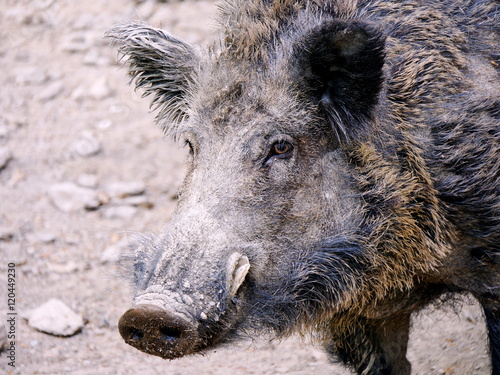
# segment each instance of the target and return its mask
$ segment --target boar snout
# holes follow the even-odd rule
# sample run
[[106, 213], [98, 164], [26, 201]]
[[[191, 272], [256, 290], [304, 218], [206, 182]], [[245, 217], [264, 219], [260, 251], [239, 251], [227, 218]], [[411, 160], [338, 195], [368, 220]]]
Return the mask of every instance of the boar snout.
[[142, 305], [127, 311], [119, 320], [119, 331], [126, 343], [144, 352], [161, 357], [165, 359], [171, 359], [183, 356], [192, 353], [197, 341], [196, 327], [191, 323], [180, 318], [171, 316], [168, 312], [155, 306], [146, 305]]
[[[225, 288], [215, 288], [219, 294], [220, 301], [213, 300], [207, 304], [197, 304], [185, 305], [177, 303], [166, 290], [162, 295], [149, 292], [156, 289], [154, 284], [143, 294], [138, 296], [137, 305], [126, 312], [119, 320], [119, 331], [126, 343], [144, 352], [167, 359], [172, 359], [199, 352], [223, 338], [226, 331], [230, 329], [235, 322], [236, 316], [234, 298], [242, 287], [250, 268], [250, 262], [247, 256], [235, 252], [228, 256], [226, 268], [221, 279], [225, 280]], [[185, 289], [182, 293], [186, 301], [194, 301]], [[206, 290], [207, 295], [203, 296], [202, 301], [210, 300], [210, 291]], [[233, 301], [229, 309], [227, 303], [223, 303], [223, 299]], [[169, 292], [178, 295], [182, 291]], [[212, 285], [221, 285], [217, 283]]]

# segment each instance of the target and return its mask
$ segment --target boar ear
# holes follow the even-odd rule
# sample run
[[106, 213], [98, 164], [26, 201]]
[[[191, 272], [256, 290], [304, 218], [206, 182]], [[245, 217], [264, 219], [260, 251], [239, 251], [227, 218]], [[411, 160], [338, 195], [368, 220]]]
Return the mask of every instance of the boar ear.
[[332, 125], [340, 142], [354, 138], [365, 131], [372, 118], [382, 84], [383, 77], [384, 49], [385, 40], [380, 31], [376, 28], [365, 23], [334, 20], [322, 25], [309, 33], [305, 38], [303, 48], [301, 65], [305, 66], [305, 78], [314, 98], [318, 101], [328, 120]]
[[193, 80], [195, 72], [194, 68], [198, 57], [191, 46], [163, 31], [152, 27], [144, 23], [131, 23], [116, 26], [106, 32], [106, 37], [120, 43], [119, 52], [129, 65], [129, 74], [135, 81], [135, 87], [144, 89], [144, 96], [153, 95], [152, 108], [160, 110], [155, 121], [163, 123], [165, 127], [172, 122], [180, 122], [187, 118], [187, 97], [189, 93], [189, 87]]

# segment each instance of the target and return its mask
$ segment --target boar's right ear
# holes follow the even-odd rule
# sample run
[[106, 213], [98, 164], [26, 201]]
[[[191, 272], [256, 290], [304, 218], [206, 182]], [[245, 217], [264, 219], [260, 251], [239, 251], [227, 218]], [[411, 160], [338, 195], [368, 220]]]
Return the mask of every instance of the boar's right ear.
[[368, 130], [382, 85], [383, 77], [384, 52], [385, 40], [380, 30], [373, 26], [362, 22], [352, 21], [332, 20], [310, 31], [305, 37], [300, 45], [299, 60], [300, 70], [313, 97], [319, 104], [336, 133], [338, 140], [342, 142], [357, 138]]
[[195, 72], [194, 68], [198, 57], [192, 47], [162, 30], [154, 28], [141, 22], [117, 25], [106, 32], [106, 36], [114, 41], [121, 43], [119, 50], [129, 65], [129, 74], [135, 81], [135, 87], [144, 89], [143, 97], [153, 94], [152, 106], [160, 111], [155, 119], [158, 123], [162, 122], [166, 128], [169, 123], [182, 121], [187, 118], [187, 114], [189, 87], [193, 80]]

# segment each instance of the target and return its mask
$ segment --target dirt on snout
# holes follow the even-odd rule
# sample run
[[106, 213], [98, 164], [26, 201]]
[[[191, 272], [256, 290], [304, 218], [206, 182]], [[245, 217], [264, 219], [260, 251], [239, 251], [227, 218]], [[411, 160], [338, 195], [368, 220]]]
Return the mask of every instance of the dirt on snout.
[[[184, 171], [185, 150], [162, 136], [161, 130], [153, 125], [154, 114], [149, 111], [149, 102], [127, 85], [126, 69], [120, 69], [116, 52], [102, 36], [109, 27], [122, 21], [140, 19], [169, 31], [192, 43], [204, 43], [214, 38], [216, 5], [213, 1], [158, 1], [104, 0], [89, 1], [41, 0], [2, 0], [0, 10], [0, 194], [0, 329], [8, 329], [9, 337], [0, 358], [1, 374], [130, 375], [134, 374], [225, 375], [264, 374], [351, 374], [345, 368], [330, 362], [320, 349], [293, 337], [282, 342], [271, 342], [258, 338], [210, 351], [206, 355], [168, 361], [144, 354], [125, 344], [117, 332], [117, 320], [131, 305], [130, 283], [123, 277], [116, 277], [115, 255], [126, 250], [137, 232], [158, 232], [171, 216]], [[486, 375], [490, 372], [484, 322], [479, 307], [466, 299], [460, 311], [428, 309], [414, 320], [409, 352], [415, 375]], [[51, 299], [59, 299], [82, 320], [83, 324], [72, 337], [41, 333], [31, 317], [33, 311]], [[56, 310], [56, 317], [47, 322], [56, 329], [55, 321], [63, 321], [63, 309]]]

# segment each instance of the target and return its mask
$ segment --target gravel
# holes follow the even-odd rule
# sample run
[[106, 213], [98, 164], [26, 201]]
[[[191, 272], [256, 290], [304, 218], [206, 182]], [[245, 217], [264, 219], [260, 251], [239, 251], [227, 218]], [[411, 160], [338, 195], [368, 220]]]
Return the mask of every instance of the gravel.
[[[183, 178], [186, 151], [162, 136], [162, 131], [153, 125], [154, 114], [149, 112], [149, 102], [127, 85], [129, 78], [116, 60], [116, 52], [103, 37], [105, 30], [118, 22], [141, 19], [181, 37], [190, 43], [209, 43], [213, 38], [215, 6], [211, 0], [162, 1], [100, 0], [93, 1], [7, 0], [0, 13], [0, 60], [2, 65], [0, 107], [0, 318], [0, 339], [7, 303], [5, 272], [8, 262], [16, 262], [16, 309], [19, 313], [16, 328], [16, 368], [8, 367], [5, 353], [0, 354], [0, 372], [10, 374], [91, 375], [177, 374], [190, 375], [269, 375], [279, 373], [302, 375], [351, 374], [345, 368], [331, 364], [324, 353], [316, 347], [305, 345], [296, 337], [279, 342], [256, 339], [209, 351], [206, 356], [195, 356], [168, 362], [142, 353], [125, 344], [117, 331], [118, 318], [131, 306], [133, 272], [116, 264], [121, 253], [132, 254], [134, 249], [132, 238], [136, 232], [153, 233], [161, 230], [174, 212], [176, 195]], [[415, 374], [436, 375], [439, 369], [447, 369], [455, 374], [487, 375], [489, 365], [485, 346], [484, 321], [478, 306], [464, 301], [465, 316], [427, 311], [415, 319], [409, 354]], [[27, 320], [20, 317], [41, 308]], [[38, 327], [37, 318], [46, 323]]]

